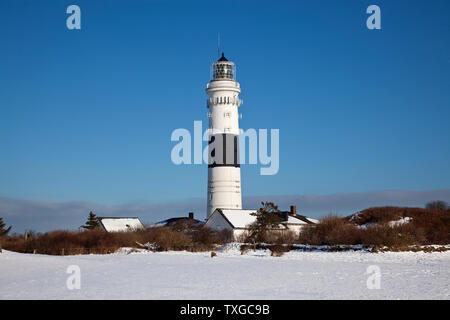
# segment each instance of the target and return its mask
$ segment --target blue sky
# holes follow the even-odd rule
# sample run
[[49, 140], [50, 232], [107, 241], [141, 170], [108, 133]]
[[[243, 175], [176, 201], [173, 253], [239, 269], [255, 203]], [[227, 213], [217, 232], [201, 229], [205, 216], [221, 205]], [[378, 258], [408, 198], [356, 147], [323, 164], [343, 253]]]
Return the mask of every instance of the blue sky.
[[[206, 197], [207, 170], [205, 165], [176, 166], [170, 161], [171, 133], [176, 128], [192, 129], [194, 120], [207, 121], [205, 85], [209, 80], [210, 65], [217, 59], [217, 33], [227, 57], [236, 63], [238, 80], [242, 86], [241, 128], [280, 128], [280, 172], [274, 176], [259, 176], [259, 166], [242, 166], [243, 196], [311, 194], [319, 195], [377, 190], [427, 190], [450, 189], [450, 26], [448, 1], [196, 1], [8, 1], [0, 2], [0, 197], [56, 202], [83, 201], [107, 205], [130, 203], [164, 203]], [[82, 30], [66, 29], [66, 8], [71, 4], [79, 4], [82, 14]], [[365, 10], [372, 3], [381, 7], [382, 30], [367, 30]]]

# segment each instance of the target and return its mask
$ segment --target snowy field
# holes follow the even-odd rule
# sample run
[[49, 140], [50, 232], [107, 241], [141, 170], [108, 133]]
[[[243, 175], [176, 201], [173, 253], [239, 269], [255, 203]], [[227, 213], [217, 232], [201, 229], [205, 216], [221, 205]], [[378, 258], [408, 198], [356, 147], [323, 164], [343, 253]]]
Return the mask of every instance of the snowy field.
[[[148, 252], [127, 254], [64, 256], [53, 256], [22, 254], [4, 251], [0, 255], [0, 299], [450, 299], [450, 252], [434, 253], [415, 253], [411, 252], [395, 253], [341, 252], [290, 252], [279, 258], [273, 257], [266, 251], [250, 252], [242, 256], [236, 247], [230, 247], [227, 251], [217, 252], [218, 256], [211, 259], [210, 253], [198, 253], [176, 252], [154, 253]], [[69, 276], [66, 272], [69, 265], [77, 265], [80, 269], [81, 289], [68, 290], [66, 282]], [[378, 266], [381, 273], [379, 289], [367, 289], [367, 279], [371, 276], [365, 272], [370, 265]]]

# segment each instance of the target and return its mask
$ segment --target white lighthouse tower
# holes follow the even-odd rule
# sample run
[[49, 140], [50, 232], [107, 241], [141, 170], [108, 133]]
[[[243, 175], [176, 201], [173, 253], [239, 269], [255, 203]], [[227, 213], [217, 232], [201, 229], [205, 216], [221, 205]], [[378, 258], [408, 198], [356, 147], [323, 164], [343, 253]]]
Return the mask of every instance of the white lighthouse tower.
[[242, 203], [238, 140], [239, 130], [239, 116], [238, 109], [241, 104], [239, 97], [241, 91], [239, 83], [235, 79], [236, 72], [234, 63], [226, 59], [222, 52], [222, 57], [212, 65], [212, 79], [207, 85], [206, 92], [209, 97], [207, 101], [210, 134], [209, 147], [208, 180], [207, 211], [207, 219], [217, 208], [226, 209], [242, 209]]

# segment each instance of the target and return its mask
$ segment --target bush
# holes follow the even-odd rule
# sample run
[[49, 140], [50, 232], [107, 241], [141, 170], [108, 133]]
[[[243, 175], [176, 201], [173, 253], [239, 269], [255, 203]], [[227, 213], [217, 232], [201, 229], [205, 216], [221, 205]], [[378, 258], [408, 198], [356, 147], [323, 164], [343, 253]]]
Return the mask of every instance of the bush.
[[416, 229], [411, 225], [404, 224], [400, 226], [392, 227], [386, 224], [381, 225], [376, 225], [368, 227], [362, 234], [362, 244], [367, 245], [372, 245], [392, 247], [397, 247], [420, 244], [424, 242], [424, 238], [422, 233], [420, 229]]
[[196, 248], [203, 248], [206, 250], [213, 248], [216, 244], [221, 244], [221, 245], [226, 243], [231, 242], [232, 234], [230, 230], [223, 230], [219, 231], [211, 229], [206, 227], [203, 227], [198, 229], [191, 232], [191, 237]]
[[321, 220], [319, 224], [315, 225], [308, 225], [301, 231], [296, 243], [316, 245], [352, 245], [361, 243], [362, 230], [355, 225], [348, 222], [345, 218], [329, 215]]
[[278, 257], [280, 257], [285, 253], [290, 251], [290, 248], [281, 244], [276, 244], [269, 247], [269, 248], [271, 252], [271, 256]]
[[295, 232], [288, 230], [289, 231], [284, 231], [277, 233], [275, 233], [274, 237], [274, 241], [271, 243], [278, 244], [282, 244], [291, 245], [295, 243], [297, 238], [297, 236]]
[[450, 209], [450, 208], [447, 203], [443, 201], [437, 200], [438, 201], [433, 201], [426, 204], [425, 208], [429, 210], [443, 211], [448, 210]]
[[154, 244], [155, 251], [181, 250], [187, 250], [192, 243], [192, 241], [185, 233], [173, 230], [171, 228], [163, 227], [158, 227], [156, 228], [148, 228], [145, 232], [141, 232], [142, 236], [142, 241]]
[[85, 231], [66, 231], [58, 230], [36, 235], [27, 239], [23, 235], [19, 236], [7, 237], [3, 243], [3, 249], [25, 253], [34, 253], [56, 255], [61, 255], [99, 253], [111, 253], [116, 251], [122, 247], [129, 247], [133, 248], [142, 247], [138, 244], [148, 244], [154, 251], [180, 250], [199, 251], [205, 251], [214, 249], [216, 245], [221, 245], [231, 240], [231, 233], [228, 231], [216, 231], [199, 226], [194, 229], [182, 230], [177, 231], [169, 227], [163, 227], [149, 228], [127, 232], [120, 232], [110, 233], [96, 229]]
[[[344, 218], [335, 216], [329, 216], [322, 219], [320, 223], [316, 225], [309, 225], [305, 227], [297, 239], [297, 243], [315, 245], [350, 245], [383, 246], [397, 248], [414, 245], [426, 245], [435, 244], [439, 245], [450, 244], [450, 213], [442, 210], [430, 210], [419, 208], [385, 207], [377, 207], [364, 210], [355, 215]], [[397, 221], [408, 216], [411, 220], [407, 223], [390, 225], [389, 222]]]
[[[270, 249], [273, 255], [282, 254], [284, 248], [291, 248], [293, 243], [309, 245], [324, 245], [337, 247], [341, 245], [355, 245], [374, 246], [376, 249], [386, 247], [398, 249], [410, 246], [437, 245], [445, 245], [450, 244], [450, 212], [441, 210], [431, 210], [420, 208], [383, 207], [369, 208], [349, 217], [327, 216], [318, 225], [305, 225], [300, 235], [295, 236], [293, 232], [269, 229], [277, 220], [270, 213], [273, 209], [270, 203], [259, 225], [253, 230], [257, 233], [248, 232], [239, 237], [239, 241], [253, 244], [241, 246], [241, 252], [245, 253], [250, 248], [261, 248]], [[174, 250], [205, 251], [214, 250], [218, 245], [222, 245], [231, 241], [232, 233], [228, 230], [219, 231], [210, 229], [188, 221], [168, 227], [149, 228], [128, 232], [108, 233], [97, 229], [84, 231], [69, 231], [57, 230], [41, 234], [34, 232], [26, 232], [27, 236], [23, 235], [4, 236], [1, 245], [6, 250], [27, 253], [36, 253], [57, 255], [66, 254], [111, 253], [122, 247], [142, 247], [137, 244], [148, 244], [148, 248], [158, 251]], [[409, 216], [411, 222], [389, 226], [389, 222], [398, 220]], [[267, 243], [262, 245], [257, 243]], [[265, 221], [268, 217], [269, 222]]]
[[[345, 218], [356, 225], [373, 224], [372, 226], [367, 227], [367, 232], [363, 233], [365, 237], [364, 242], [372, 244], [377, 243], [404, 243], [408, 241], [411, 244], [421, 244], [425, 245], [432, 244], [450, 244], [450, 212], [441, 210], [417, 208], [399, 207], [374, 207], [362, 211], [355, 215]], [[406, 217], [410, 218], [410, 222], [404, 224], [391, 227], [386, 224], [391, 221], [395, 221]]]

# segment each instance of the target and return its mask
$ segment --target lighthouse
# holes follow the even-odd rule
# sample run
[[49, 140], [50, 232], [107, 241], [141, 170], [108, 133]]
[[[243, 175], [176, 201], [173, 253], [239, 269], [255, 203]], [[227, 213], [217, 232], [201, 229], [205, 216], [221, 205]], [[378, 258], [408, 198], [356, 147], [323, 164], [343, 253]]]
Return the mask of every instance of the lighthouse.
[[208, 96], [207, 103], [209, 121], [208, 170], [207, 219], [217, 209], [242, 209], [241, 181], [240, 172], [239, 149], [239, 114], [238, 109], [241, 104], [241, 99], [238, 97], [241, 92], [240, 85], [236, 80], [236, 69], [234, 63], [225, 58], [223, 52], [221, 58], [212, 65], [212, 70], [211, 81], [207, 84], [206, 91]]

